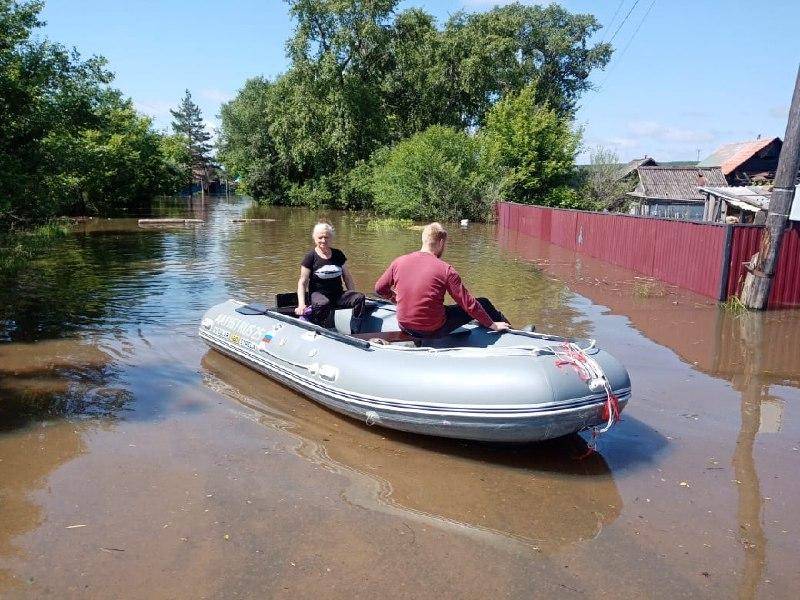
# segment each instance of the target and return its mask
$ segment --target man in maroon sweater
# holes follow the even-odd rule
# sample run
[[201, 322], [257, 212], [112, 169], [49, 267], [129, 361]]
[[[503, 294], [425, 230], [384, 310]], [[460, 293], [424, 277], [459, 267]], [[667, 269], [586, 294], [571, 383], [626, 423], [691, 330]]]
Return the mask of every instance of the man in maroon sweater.
[[[375, 285], [375, 291], [379, 296], [390, 299], [397, 304], [397, 318], [401, 328], [416, 337], [437, 337], [445, 335], [474, 319], [491, 330], [500, 332], [510, 329], [507, 320], [486, 298], [474, 298], [463, 284], [459, 275], [451, 265], [441, 260], [447, 241], [447, 233], [440, 223], [431, 223], [425, 227], [422, 233], [422, 247], [420, 251], [401, 256], [394, 260]], [[445, 292], [449, 293], [458, 305], [444, 305]]]

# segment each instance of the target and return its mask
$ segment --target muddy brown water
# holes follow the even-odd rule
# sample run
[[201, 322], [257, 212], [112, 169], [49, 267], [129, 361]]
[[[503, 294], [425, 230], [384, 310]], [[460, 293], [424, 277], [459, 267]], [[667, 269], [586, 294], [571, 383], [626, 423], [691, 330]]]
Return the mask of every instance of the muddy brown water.
[[[505, 446], [426, 438], [373, 428], [330, 412], [205, 347], [195, 332], [204, 309], [229, 297], [266, 299], [295, 287], [298, 261], [310, 244], [309, 233], [320, 212], [254, 207], [245, 199], [209, 199], [201, 203], [164, 205], [162, 215], [205, 218], [202, 227], [140, 230], [135, 220], [102, 220], [84, 224], [0, 290], [0, 598], [83, 598], [386, 597], [390, 598], [683, 597], [796, 598], [800, 589], [800, 524], [797, 467], [800, 456], [800, 312], [735, 316], [705, 299], [527, 237], [488, 226], [453, 227], [447, 256], [474, 292], [491, 297], [515, 323], [535, 322], [539, 330], [593, 338], [627, 364], [635, 390], [623, 422], [598, 441], [597, 452], [583, 459], [589, 435], [539, 445]], [[328, 212], [358, 284], [367, 289], [394, 255], [417, 248], [418, 230], [376, 228], [363, 216]], [[275, 218], [275, 222], [232, 223], [241, 216]]]

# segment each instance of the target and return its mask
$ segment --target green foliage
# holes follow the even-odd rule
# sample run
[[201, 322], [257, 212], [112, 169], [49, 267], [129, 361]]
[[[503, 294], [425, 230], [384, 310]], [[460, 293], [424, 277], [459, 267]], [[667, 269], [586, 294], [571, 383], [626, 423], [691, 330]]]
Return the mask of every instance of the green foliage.
[[570, 187], [574, 174], [574, 158], [580, 142], [580, 134], [572, 129], [572, 121], [551, 108], [539, 103], [537, 99], [537, 87], [535, 83], [525, 87], [521, 92], [509, 94], [495, 104], [488, 114], [486, 126], [481, 132], [484, 171], [489, 178], [498, 178], [501, 199], [522, 203], [581, 208], [586, 204]]
[[20, 232], [0, 231], [0, 281], [15, 275], [30, 261], [50, 250], [53, 243], [57, 240], [65, 237], [69, 232], [69, 228], [63, 224], [52, 222], [30, 230]]
[[580, 171], [580, 193], [597, 209], [613, 211], [623, 209], [627, 202], [627, 193], [633, 189], [633, 185], [629, 180], [620, 178], [621, 166], [618, 155], [612, 150], [599, 146], [590, 152], [590, 165]]
[[170, 187], [169, 170], [161, 153], [161, 137], [152, 130], [149, 120], [138, 115], [119, 92], [109, 87], [112, 76], [105, 68], [105, 61], [97, 56], [84, 60], [75, 52], [45, 40], [32, 39], [32, 31], [41, 24], [37, 19], [43, 5], [39, 2], [15, 2], [0, 0], [0, 163], [0, 225], [36, 223], [58, 214], [89, 211], [95, 213], [124, 212], [146, 202], [154, 195]]
[[725, 301], [720, 303], [723, 309], [728, 312], [736, 316], [746, 313], [748, 309], [742, 301], [738, 296], [731, 296]]
[[572, 14], [557, 5], [545, 7], [512, 4], [483, 13], [454, 15], [439, 29], [434, 18], [419, 8], [395, 13], [399, 0], [289, 0], [290, 12], [298, 25], [287, 45], [290, 68], [273, 82], [259, 78], [248, 80], [235, 99], [223, 106], [219, 157], [229, 173], [241, 180], [243, 190], [271, 202], [362, 208], [371, 205], [371, 172], [375, 167], [372, 154], [438, 124], [458, 130], [480, 128], [496, 99], [530, 86], [536, 103], [547, 103], [559, 117], [570, 119], [578, 96], [588, 88], [591, 70], [604, 67], [612, 53], [609, 44], [589, 45], [588, 40], [600, 27], [592, 15]]
[[257, 198], [271, 198], [279, 201], [287, 189], [285, 168], [287, 163], [278, 156], [275, 137], [271, 132], [271, 126], [278, 116], [272, 113], [280, 107], [274, 98], [276, 86], [261, 77], [248, 80], [235, 99], [221, 107], [221, 117], [223, 125], [218, 142], [218, 158], [228, 172], [241, 178], [240, 190]]
[[211, 135], [206, 131], [201, 110], [193, 101], [189, 90], [187, 89], [184, 97], [176, 110], [169, 110], [173, 118], [172, 127], [174, 134], [186, 143], [185, 153], [189, 155], [189, 163], [190, 177], [184, 183], [191, 183], [191, 174], [196, 174], [202, 177], [206, 177], [211, 166], [210, 154], [211, 148], [209, 142]]
[[403, 219], [424, 220], [436, 219], [453, 220], [464, 218], [482, 220], [486, 218], [489, 208], [483, 197], [483, 181], [478, 170], [479, 147], [476, 139], [464, 132], [441, 126], [432, 126], [426, 130], [398, 143], [391, 151], [385, 163], [375, 170], [373, 187], [376, 210], [390, 216]]

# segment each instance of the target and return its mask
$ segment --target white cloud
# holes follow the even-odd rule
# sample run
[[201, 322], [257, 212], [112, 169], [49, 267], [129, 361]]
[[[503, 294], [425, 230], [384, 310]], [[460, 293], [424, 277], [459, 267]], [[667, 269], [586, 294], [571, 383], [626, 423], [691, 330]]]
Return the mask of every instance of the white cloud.
[[200, 90], [200, 96], [205, 99], [213, 102], [221, 104], [230, 101], [234, 97], [232, 93], [225, 91], [217, 89], [208, 88]]

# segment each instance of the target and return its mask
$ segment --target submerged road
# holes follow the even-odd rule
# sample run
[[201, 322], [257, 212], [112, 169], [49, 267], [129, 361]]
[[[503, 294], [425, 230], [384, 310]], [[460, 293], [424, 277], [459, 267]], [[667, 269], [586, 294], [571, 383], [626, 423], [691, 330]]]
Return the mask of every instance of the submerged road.
[[[594, 338], [629, 367], [635, 392], [622, 423], [597, 441], [598, 451], [583, 459], [589, 436], [536, 445], [505, 446], [434, 439], [382, 430], [339, 416], [206, 348], [196, 333], [205, 308], [229, 297], [264, 299], [295, 287], [299, 260], [310, 245], [310, 229], [320, 214], [302, 210], [251, 207], [245, 199], [214, 199], [189, 206], [168, 206], [160, 216], [204, 219], [205, 224], [165, 230], [139, 228], [135, 219], [88, 222], [0, 292], [0, 598], [216, 598], [221, 597], [558, 598], [795, 598], [800, 587], [800, 485], [796, 473], [800, 452], [800, 311], [734, 315], [699, 297], [522, 235], [482, 225], [453, 231], [447, 254], [474, 293], [491, 297], [516, 324], [534, 322], [539, 331]], [[357, 283], [367, 290], [393, 256], [417, 248], [419, 231], [380, 228], [359, 215], [328, 212]]]

